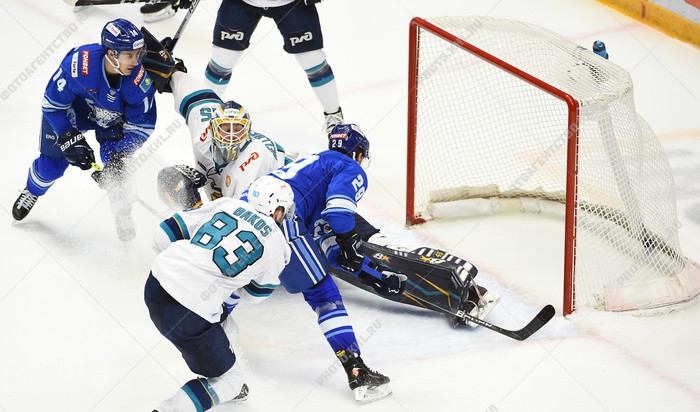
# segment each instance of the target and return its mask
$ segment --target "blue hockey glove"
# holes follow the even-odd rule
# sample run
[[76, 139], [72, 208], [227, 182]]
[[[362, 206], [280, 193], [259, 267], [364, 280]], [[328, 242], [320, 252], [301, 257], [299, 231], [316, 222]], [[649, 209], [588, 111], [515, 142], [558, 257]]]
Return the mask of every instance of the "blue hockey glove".
[[90, 169], [95, 161], [94, 153], [82, 134], [75, 128], [73, 128], [60, 136], [57, 141], [61, 151], [69, 164], [79, 167], [83, 170], [87, 170]]
[[336, 241], [341, 250], [337, 260], [339, 265], [344, 269], [353, 273], [359, 271], [364, 260], [364, 255], [361, 240], [356, 232], [354, 230], [344, 234], [340, 234], [336, 236]]

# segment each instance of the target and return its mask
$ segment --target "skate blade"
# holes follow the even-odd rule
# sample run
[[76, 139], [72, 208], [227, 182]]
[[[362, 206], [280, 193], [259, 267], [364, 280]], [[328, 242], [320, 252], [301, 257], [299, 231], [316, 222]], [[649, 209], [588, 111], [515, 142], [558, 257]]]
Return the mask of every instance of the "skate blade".
[[392, 391], [387, 383], [379, 386], [371, 387], [365, 386], [356, 388], [354, 389], [355, 399], [358, 403], [366, 403], [376, 401], [387, 397], [392, 394]]
[[[501, 296], [490, 292], [488, 292], [482, 297], [482, 301], [485, 301], [485, 304], [479, 308], [479, 311], [477, 317], [483, 320], [492, 310], [500, 300]], [[472, 322], [468, 322], [467, 325], [473, 328], [477, 326], [477, 324]]]

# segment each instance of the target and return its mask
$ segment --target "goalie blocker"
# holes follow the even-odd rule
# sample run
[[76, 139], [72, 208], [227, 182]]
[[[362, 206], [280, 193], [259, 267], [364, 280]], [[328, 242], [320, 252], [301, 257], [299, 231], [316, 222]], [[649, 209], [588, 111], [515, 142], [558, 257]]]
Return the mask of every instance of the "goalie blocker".
[[[380, 272], [386, 271], [400, 273], [408, 277], [404, 282], [404, 293], [397, 295], [382, 295], [362, 281], [362, 277], [357, 277], [334, 267], [330, 267], [333, 275], [353, 285], [371, 292], [387, 299], [435, 311], [457, 313], [464, 310], [471, 311], [475, 306], [468, 301], [475, 302], [478, 307], [474, 316], [482, 318], [490, 311], [500, 298], [490, 293], [487, 299], [482, 297], [487, 294], [485, 288], [476, 285], [473, 280], [478, 272], [477, 268], [464, 260], [440, 250], [424, 247], [408, 252], [364, 242], [363, 247], [366, 256]], [[464, 324], [463, 318], [452, 315], [446, 315], [453, 327]], [[479, 294], [473, 296], [477, 289]], [[447, 311], [441, 311], [437, 308], [442, 308]], [[428, 306], [424, 301], [432, 303]], [[366, 276], [371, 276], [367, 274], [360, 274]], [[470, 323], [469, 326], [477, 326]]]

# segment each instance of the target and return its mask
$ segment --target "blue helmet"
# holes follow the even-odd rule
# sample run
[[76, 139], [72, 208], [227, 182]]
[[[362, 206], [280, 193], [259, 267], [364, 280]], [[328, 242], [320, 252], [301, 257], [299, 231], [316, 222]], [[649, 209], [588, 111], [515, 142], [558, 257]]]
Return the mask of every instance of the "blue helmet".
[[[369, 166], [370, 156], [370, 145], [368, 140], [360, 128], [355, 124], [337, 124], [331, 131], [329, 137], [329, 149], [339, 151], [346, 154], [361, 164], [365, 168]], [[362, 154], [362, 158], [358, 161], [358, 154]]]
[[117, 54], [122, 51], [145, 51], [145, 44], [144, 37], [140, 30], [128, 20], [122, 19], [116, 19], [107, 23], [102, 30], [101, 39], [101, 45], [105, 51], [112, 50]]

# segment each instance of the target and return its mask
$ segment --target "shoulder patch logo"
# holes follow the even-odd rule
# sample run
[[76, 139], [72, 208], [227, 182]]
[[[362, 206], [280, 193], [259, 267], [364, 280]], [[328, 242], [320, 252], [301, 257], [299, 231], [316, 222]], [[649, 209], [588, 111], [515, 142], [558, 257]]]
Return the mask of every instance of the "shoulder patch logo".
[[143, 92], [147, 92], [149, 89], [152, 83], [152, 79], [146, 74], [144, 79], [139, 86]]

